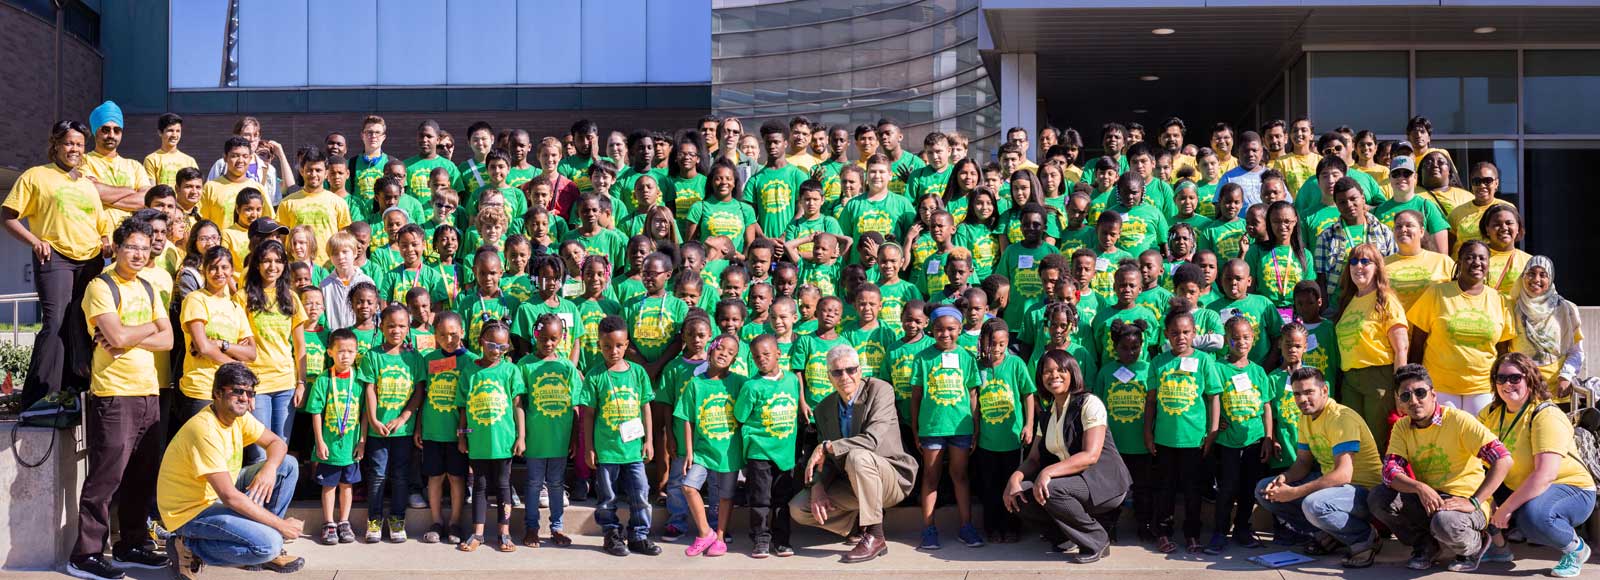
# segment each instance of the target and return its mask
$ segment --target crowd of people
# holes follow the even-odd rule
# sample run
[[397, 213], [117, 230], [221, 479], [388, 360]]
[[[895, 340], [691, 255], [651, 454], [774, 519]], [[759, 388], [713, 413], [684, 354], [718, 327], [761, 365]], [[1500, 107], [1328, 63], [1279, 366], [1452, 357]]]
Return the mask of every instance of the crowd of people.
[[[1218, 123], [1199, 147], [1176, 117], [1148, 136], [1140, 125], [1105, 123], [1095, 158], [1076, 129], [1008, 130], [993, 163], [973, 159], [967, 135], [931, 132], [910, 152], [895, 122], [832, 128], [801, 117], [747, 131], [738, 119], [707, 117], [683, 132], [607, 131], [581, 120], [560, 138], [475, 123], [463, 132], [466, 155], [434, 120], [415, 126], [414, 154], [402, 160], [381, 116], [361, 120], [356, 152], [341, 133], [289, 152], [246, 116], [207, 172], [181, 150], [182, 118], [160, 117], [161, 148], [140, 161], [121, 154], [123, 113], [109, 101], [88, 117], [52, 126], [48, 162], [24, 172], [0, 207], [0, 227], [31, 248], [44, 320], [23, 391], [29, 399], [84, 390], [89, 465], [69, 573], [82, 578], [122, 578], [122, 567], [172, 567], [188, 578], [207, 565], [299, 569], [282, 542], [306, 534], [325, 544], [407, 542], [407, 509], [427, 509], [431, 524], [419, 541], [467, 550], [572, 545], [562, 521], [565, 503], [594, 499], [606, 554], [661, 554], [661, 542], [688, 541], [687, 556], [723, 556], [736, 498], [749, 510], [750, 557], [793, 556], [791, 522], [830, 530], [854, 545], [845, 562], [869, 561], [887, 552], [882, 510], [901, 502], [921, 506], [920, 550], [942, 548], [935, 508], [954, 499], [962, 545], [1022, 542], [1028, 521], [1071, 563], [1105, 559], [1126, 511], [1140, 547], [1214, 555], [1263, 545], [1250, 515], [1258, 505], [1275, 515], [1270, 542], [1367, 568], [1391, 537], [1411, 551], [1410, 568], [1464, 571], [1516, 557], [1508, 542], [1532, 542], [1561, 551], [1553, 576], [1578, 576], [1591, 550], [1577, 530], [1595, 507], [1595, 481], [1576, 456], [1565, 405], [1585, 366], [1577, 308], [1556, 291], [1554, 263], [1517, 248], [1526, 228], [1490, 163], [1475, 163], [1462, 175], [1419, 116], [1396, 143], [1342, 127], [1318, 135], [1307, 118], [1244, 132]], [[285, 515], [304, 463], [321, 497], [321, 530]], [[106, 555], [114, 499], [119, 539]], [[512, 533], [514, 508], [525, 502], [521, 533]], [[667, 522], [651, 524], [654, 504], [665, 504]], [[349, 521], [362, 494], [367, 520]]]

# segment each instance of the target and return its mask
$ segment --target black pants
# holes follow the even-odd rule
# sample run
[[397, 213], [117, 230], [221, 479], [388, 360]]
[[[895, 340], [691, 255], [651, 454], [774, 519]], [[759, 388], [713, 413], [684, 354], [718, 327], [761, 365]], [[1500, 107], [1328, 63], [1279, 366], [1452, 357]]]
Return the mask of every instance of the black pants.
[[[1152, 527], [1156, 486], [1156, 477], [1152, 474], [1155, 464], [1154, 456], [1147, 454], [1119, 454], [1130, 474], [1131, 482], [1129, 493], [1132, 499], [1132, 508], [1139, 533], [1154, 533]], [[1112, 523], [1120, 520], [1122, 510], [1120, 506], [1105, 518]], [[1113, 527], [1112, 532], [1114, 537], [1116, 531]]]
[[1202, 492], [1209, 483], [1210, 476], [1203, 468], [1203, 457], [1202, 448], [1173, 448], [1158, 445], [1156, 460], [1159, 489], [1155, 494], [1154, 511], [1154, 530], [1157, 536], [1173, 536], [1177, 495], [1183, 495], [1184, 510], [1183, 533], [1188, 538], [1199, 539], [1202, 527], [1201, 518]]
[[1017, 515], [1006, 510], [1003, 501], [1003, 494], [1005, 486], [1020, 463], [1020, 450], [997, 452], [979, 448], [974, 451], [972, 457], [973, 475], [972, 479], [973, 491], [978, 497], [982, 505], [983, 521], [982, 526], [985, 534], [992, 536], [998, 533], [1021, 534], [1021, 521]]
[[[471, 460], [473, 498], [473, 525], [485, 524], [489, 499], [487, 493], [490, 480], [493, 480], [499, 509], [498, 524], [509, 525], [511, 514], [511, 458], [505, 459]], [[537, 497], [531, 500], [537, 502]]]
[[72, 556], [79, 557], [102, 554], [109, 534], [110, 517], [109, 508], [114, 498], [118, 506], [119, 540], [113, 551], [120, 554], [142, 546], [150, 540], [145, 528], [149, 505], [154, 497], [163, 447], [159, 431], [160, 402], [158, 396], [122, 397], [105, 397], [89, 396], [87, 400], [84, 426], [88, 453], [88, 468], [79, 503], [78, 534]]
[[36, 338], [22, 392], [22, 404], [24, 408], [52, 393], [59, 392], [66, 386], [82, 391], [87, 385], [87, 376], [93, 349], [82, 304], [88, 284], [103, 271], [103, 261], [97, 258], [81, 261], [72, 260], [53, 250], [48, 261], [41, 264], [36, 257], [33, 262], [35, 287], [39, 297], [41, 312], [41, 328]]
[[211, 399], [198, 399], [192, 398], [180, 392], [175, 392], [168, 415], [167, 432], [167, 438], [169, 442], [188, 421], [212, 403]]
[[750, 537], [756, 545], [782, 546], [790, 544], [791, 522], [788, 505], [795, 492], [793, 470], [781, 470], [772, 461], [752, 459], [746, 463], [744, 470], [748, 495], [750, 518]]
[[1048, 484], [1049, 490], [1046, 503], [1042, 505], [1037, 503], [1031, 490], [1022, 494], [1021, 517], [1039, 525], [1043, 534], [1052, 545], [1058, 545], [1069, 540], [1086, 553], [1097, 553], [1111, 543], [1108, 532], [1098, 516], [1104, 516], [1115, 511], [1125, 497], [1125, 493], [1103, 491], [1092, 498], [1084, 478], [1079, 475], [1052, 479]]
[[1236, 449], [1221, 445], [1214, 445], [1211, 452], [1218, 457], [1219, 468], [1217, 494], [1213, 522], [1213, 533], [1230, 534], [1230, 514], [1231, 518], [1231, 534], [1241, 534], [1251, 531], [1251, 514], [1255, 506], [1254, 491], [1256, 483], [1265, 477], [1265, 465], [1260, 460], [1260, 441], [1245, 447]]

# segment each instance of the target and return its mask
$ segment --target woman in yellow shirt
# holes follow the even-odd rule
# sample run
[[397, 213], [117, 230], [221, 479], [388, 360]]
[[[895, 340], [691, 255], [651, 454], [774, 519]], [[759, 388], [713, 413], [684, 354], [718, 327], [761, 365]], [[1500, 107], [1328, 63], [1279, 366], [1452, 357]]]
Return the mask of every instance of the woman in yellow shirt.
[[1385, 269], [1389, 277], [1390, 284], [1404, 308], [1409, 309], [1428, 286], [1451, 280], [1456, 267], [1455, 261], [1447, 255], [1422, 248], [1423, 239], [1430, 237], [1425, 230], [1423, 214], [1415, 210], [1404, 210], [1394, 215], [1394, 233], [1398, 252], [1385, 258]]
[[1388, 442], [1389, 417], [1394, 409], [1394, 398], [1391, 394], [1395, 370], [1409, 361], [1409, 330], [1404, 308], [1389, 285], [1383, 256], [1374, 244], [1364, 243], [1350, 250], [1339, 288], [1355, 289], [1341, 293], [1335, 328], [1343, 377], [1342, 402], [1360, 414], [1377, 441]]
[[1483, 215], [1478, 227], [1483, 240], [1487, 242], [1491, 251], [1486, 280], [1488, 284], [1499, 292], [1502, 298], [1508, 301], [1512, 298], [1518, 281], [1531, 259], [1531, 255], [1515, 247], [1516, 243], [1521, 240], [1525, 231], [1520, 213], [1508, 204], [1491, 206]]
[[[1583, 464], [1577, 461], [1573, 425], [1559, 407], [1549, 403], [1550, 394], [1534, 360], [1521, 352], [1503, 354], [1494, 364], [1493, 385], [1494, 402], [1478, 414], [1479, 419], [1497, 435], [1511, 453], [1513, 464], [1503, 483], [1514, 492], [1495, 508], [1489, 520], [1491, 530], [1506, 530], [1513, 520], [1529, 541], [1559, 549], [1562, 555], [1549, 575], [1560, 577], [1577, 577], [1592, 550], [1575, 530], [1589, 518], [1595, 507], [1595, 482]], [[1501, 534], [1496, 533], [1484, 561], [1511, 561], [1512, 556]]]
[[1515, 333], [1505, 302], [1486, 282], [1490, 259], [1488, 246], [1481, 241], [1471, 240], [1463, 244], [1458, 256], [1456, 280], [1430, 286], [1405, 315], [1414, 328], [1410, 350], [1412, 361], [1420, 360], [1434, 378], [1439, 401], [1474, 415], [1493, 401], [1488, 380], [1495, 356], [1508, 350]]
[[1456, 207], [1471, 202], [1472, 194], [1459, 187], [1459, 179], [1455, 176], [1453, 167], [1447, 154], [1440, 150], [1434, 150], [1421, 157], [1419, 163], [1419, 184], [1424, 189], [1417, 195], [1437, 203], [1443, 215], [1449, 216]]
[[22, 406], [27, 406], [51, 393], [61, 392], [66, 379], [85, 386], [93, 348], [82, 306], [88, 284], [102, 272], [102, 234], [110, 233], [95, 183], [81, 173], [89, 129], [78, 121], [60, 121], [52, 126], [49, 142], [50, 163], [26, 170], [16, 181], [0, 209], [0, 227], [32, 250], [34, 282], [44, 314], [23, 387]]
[[249, 226], [257, 219], [262, 217], [266, 203], [261, 191], [252, 187], [241, 189], [235, 198], [235, 204], [231, 216], [233, 221], [222, 231], [222, 245], [230, 250], [234, 259], [235, 277], [241, 279], [246, 272], [245, 261], [250, 252], [249, 243]]
[[1522, 275], [1513, 299], [1512, 309], [1517, 335], [1513, 342], [1513, 350], [1529, 356], [1539, 368], [1541, 380], [1545, 382], [1554, 398], [1563, 403], [1570, 395], [1572, 384], [1583, 371], [1585, 362], [1581, 321], [1577, 306], [1561, 296], [1554, 286], [1555, 273], [1552, 260], [1544, 256], [1535, 256], [1529, 262]]
[[178, 428], [210, 404], [214, 378], [217, 368], [228, 362], [251, 363], [257, 355], [253, 333], [245, 310], [233, 298], [234, 275], [232, 253], [225, 247], [218, 245], [207, 249], [200, 263], [205, 282], [203, 287], [185, 296], [181, 310], [180, 320], [189, 341], [182, 376], [179, 381], [180, 399], [172, 410], [173, 428]]
[[[236, 294], [237, 301], [245, 308], [256, 347], [256, 357], [248, 366], [259, 378], [253, 415], [273, 432], [287, 441], [296, 409], [304, 404], [305, 392], [304, 370], [305, 356], [305, 339], [303, 329], [306, 322], [306, 316], [297, 296], [291, 289], [287, 272], [288, 254], [281, 242], [269, 239], [261, 243], [248, 258], [243, 292]], [[245, 464], [251, 464], [263, 451], [255, 445], [245, 451]]]

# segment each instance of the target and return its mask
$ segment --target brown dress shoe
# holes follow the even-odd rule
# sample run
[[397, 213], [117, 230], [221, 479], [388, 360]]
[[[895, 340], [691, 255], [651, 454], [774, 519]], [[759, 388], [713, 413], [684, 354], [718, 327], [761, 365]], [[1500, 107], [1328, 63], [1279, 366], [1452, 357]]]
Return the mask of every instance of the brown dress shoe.
[[888, 550], [885, 539], [879, 534], [865, 533], [852, 550], [843, 557], [842, 563], [858, 563], [870, 561], [887, 554]]

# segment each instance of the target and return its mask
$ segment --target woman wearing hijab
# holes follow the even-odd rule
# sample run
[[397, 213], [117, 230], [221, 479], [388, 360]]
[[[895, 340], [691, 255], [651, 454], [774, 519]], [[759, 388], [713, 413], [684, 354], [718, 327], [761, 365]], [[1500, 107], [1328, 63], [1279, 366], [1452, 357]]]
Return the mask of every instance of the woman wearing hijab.
[[1542, 255], [1530, 259], [1514, 292], [1513, 316], [1517, 331], [1512, 350], [1528, 355], [1537, 365], [1552, 395], [1559, 401], [1565, 401], [1570, 394], [1572, 384], [1583, 371], [1585, 360], [1578, 307], [1561, 296], [1554, 285], [1555, 274], [1552, 260]]

